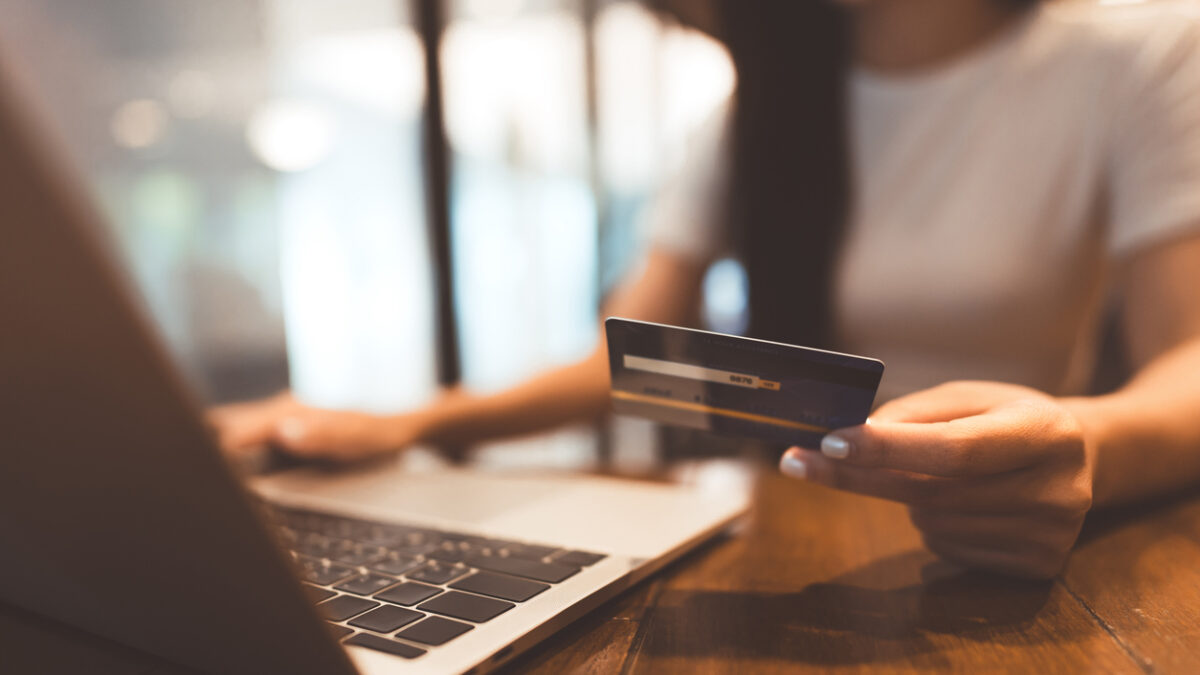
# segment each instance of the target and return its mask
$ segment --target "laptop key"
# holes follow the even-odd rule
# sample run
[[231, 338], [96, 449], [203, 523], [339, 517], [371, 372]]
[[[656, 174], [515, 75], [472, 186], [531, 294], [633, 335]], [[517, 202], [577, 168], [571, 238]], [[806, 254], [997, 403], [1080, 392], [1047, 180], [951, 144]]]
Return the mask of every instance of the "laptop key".
[[336, 589], [359, 595], [371, 595], [383, 589], [396, 583], [398, 580], [391, 577], [370, 573], [365, 573], [347, 580], [335, 586]]
[[361, 532], [356, 534], [354, 538], [357, 541], [367, 545], [387, 547], [400, 542], [404, 537], [404, 533], [396, 528], [388, 528], [377, 525], [372, 525]]
[[435, 561], [430, 563], [419, 569], [406, 575], [410, 579], [436, 584], [442, 584], [453, 580], [467, 573], [469, 569], [463, 566], [440, 563]]
[[589, 566], [607, 557], [606, 555], [580, 551], [570, 551], [553, 559], [553, 562], [576, 566]]
[[450, 588], [468, 591], [497, 598], [518, 602], [524, 602], [551, 587], [547, 584], [541, 583], [525, 579], [483, 571], [477, 573], [451, 584]]
[[318, 609], [322, 611], [327, 618], [333, 621], [340, 621], [348, 619], [380, 605], [380, 603], [351, 596], [342, 595], [318, 604]]
[[326, 589], [316, 587], [306, 583], [301, 586], [314, 604], [329, 599], [337, 594]]
[[412, 625], [399, 632], [396, 636], [402, 638], [434, 646], [441, 645], [472, 629], [471, 625], [436, 616], [431, 616], [418, 623]]
[[414, 659], [425, 654], [425, 650], [392, 640], [364, 633], [360, 633], [344, 641], [344, 644], [363, 647], [399, 656], [408, 659]]
[[561, 564], [554, 562], [544, 562], [513, 557], [491, 556], [476, 555], [467, 557], [464, 561], [467, 565], [485, 570], [513, 575], [551, 583], [558, 583], [579, 572], [579, 567]]
[[404, 555], [411, 556], [425, 555], [437, 549], [437, 545], [430, 542], [421, 542], [419, 543], [410, 543], [400, 544], [390, 547], [392, 552]]
[[327, 626], [335, 640], [340, 640], [354, 632], [352, 629], [333, 623], [327, 623]]
[[382, 633], [391, 633], [399, 628], [425, 616], [419, 612], [390, 605], [384, 605], [360, 615], [349, 621], [350, 625]]
[[452, 549], [438, 548], [426, 553], [426, 557], [436, 560], [449, 563], [454, 563], [462, 561], [466, 553], [458, 549]]
[[405, 582], [375, 595], [375, 599], [382, 600], [400, 605], [411, 606], [428, 599], [442, 592], [438, 587], [412, 582]]
[[301, 569], [304, 576], [308, 581], [318, 585], [329, 585], [351, 576], [355, 571], [351, 568], [343, 565], [335, 564], [323, 560], [301, 559]]
[[387, 551], [379, 547], [354, 543], [349, 541], [344, 541], [330, 549], [326, 555], [329, 559], [349, 565], [357, 566], [369, 564], [382, 559], [387, 555]]
[[292, 549], [302, 554], [318, 558], [323, 558], [333, 545], [333, 541], [324, 536], [310, 533], [301, 537], [292, 547]]
[[485, 622], [514, 607], [512, 603], [455, 591], [448, 591], [418, 606], [418, 609], [478, 623]]
[[501, 550], [505, 551], [509, 556], [539, 561], [544, 558], [561, 550], [553, 547], [528, 544], [510, 543], [505, 543]]
[[393, 552], [388, 554], [386, 557], [371, 564], [370, 567], [384, 573], [394, 575], [401, 575], [418, 566], [420, 562], [417, 558], [399, 554]]

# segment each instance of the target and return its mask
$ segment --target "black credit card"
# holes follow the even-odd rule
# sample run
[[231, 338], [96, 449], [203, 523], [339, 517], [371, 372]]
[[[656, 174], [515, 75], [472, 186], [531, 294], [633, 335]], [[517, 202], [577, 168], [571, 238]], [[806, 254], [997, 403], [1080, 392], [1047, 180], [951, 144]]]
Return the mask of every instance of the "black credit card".
[[865, 422], [871, 410], [885, 365], [880, 360], [805, 347], [611, 317], [605, 321], [614, 412], [647, 418], [663, 424], [701, 429], [725, 435], [745, 436], [816, 448], [825, 432]]

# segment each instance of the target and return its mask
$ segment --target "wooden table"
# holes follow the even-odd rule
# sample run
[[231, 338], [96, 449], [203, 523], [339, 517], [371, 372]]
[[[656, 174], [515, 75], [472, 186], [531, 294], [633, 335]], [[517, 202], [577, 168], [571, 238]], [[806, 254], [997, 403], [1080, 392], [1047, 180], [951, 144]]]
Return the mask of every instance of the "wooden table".
[[[505, 670], [509, 673], [717, 673], [833, 671], [896, 672], [920, 670], [1006, 672], [1200, 673], [1200, 494], [1091, 518], [1065, 573], [1051, 582], [1028, 582], [963, 571], [941, 562], [922, 548], [902, 506], [793, 481], [766, 470], [758, 481], [754, 510], [740, 533], [714, 541], [539, 645]], [[178, 675], [178, 669], [117, 645], [0, 605], [0, 673], [84, 673], [104, 675]]]
[[768, 471], [759, 480], [754, 509], [742, 532], [706, 546], [521, 657], [507, 672], [574, 673], [889, 672], [923, 670], [994, 672], [1200, 673], [1200, 498], [1194, 496], [1091, 518], [1065, 573], [1051, 582], [1029, 582], [964, 571], [942, 562], [924, 549], [902, 506], [793, 481]]

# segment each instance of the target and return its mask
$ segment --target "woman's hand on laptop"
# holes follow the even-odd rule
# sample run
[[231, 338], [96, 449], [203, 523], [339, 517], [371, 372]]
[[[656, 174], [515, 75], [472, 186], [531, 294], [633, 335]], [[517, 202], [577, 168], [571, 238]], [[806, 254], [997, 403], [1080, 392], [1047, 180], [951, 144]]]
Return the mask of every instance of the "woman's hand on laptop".
[[316, 408], [300, 402], [288, 391], [263, 400], [219, 406], [209, 411], [209, 421], [217, 432], [220, 444], [227, 453], [238, 454], [266, 446], [275, 447], [299, 457], [345, 461], [363, 459], [401, 450], [421, 441], [426, 427], [424, 413], [414, 413], [384, 416], [351, 411]]
[[968, 566], [1041, 579], [1061, 571], [1092, 502], [1093, 462], [1080, 424], [1066, 408], [1048, 395], [1026, 387], [988, 382], [954, 382], [894, 400], [878, 409], [867, 424], [827, 434], [820, 450], [791, 448], [780, 464], [785, 474], [844, 490], [905, 503], [928, 548], [945, 558]]

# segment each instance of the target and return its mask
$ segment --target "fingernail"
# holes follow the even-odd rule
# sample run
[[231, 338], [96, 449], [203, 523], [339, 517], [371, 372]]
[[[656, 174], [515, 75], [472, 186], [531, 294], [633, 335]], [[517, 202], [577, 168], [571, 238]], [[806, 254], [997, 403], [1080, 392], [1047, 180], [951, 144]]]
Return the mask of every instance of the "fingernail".
[[839, 459], [845, 458], [849, 455], [851, 447], [849, 441], [839, 436], [828, 434], [822, 438], [821, 445], [821, 450], [823, 454], [829, 457]]
[[780, 469], [783, 474], [796, 479], [806, 479], [807, 469], [805, 463], [800, 458], [790, 454], [786, 454], [782, 459], [780, 465]]
[[292, 418], [281, 420], [277, 426], [279, 435], [284, 439], [290, 441], [294, 441], [300, 439], [304, 434], [304, 424], [300, 420]]

